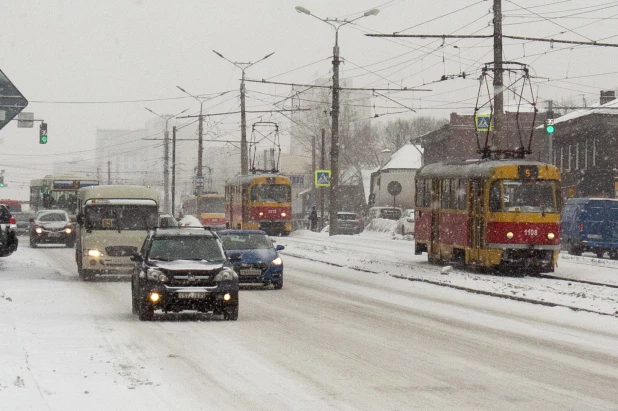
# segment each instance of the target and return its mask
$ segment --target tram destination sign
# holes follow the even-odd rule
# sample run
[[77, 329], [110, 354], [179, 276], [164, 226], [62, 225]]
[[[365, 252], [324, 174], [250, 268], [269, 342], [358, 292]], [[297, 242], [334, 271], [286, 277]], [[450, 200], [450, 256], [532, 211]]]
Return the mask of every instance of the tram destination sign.
[[521, 179], [534, 179], [538, 178], [538, 167], [535, 165], [522, 165], [518, 166], [518, 177]]

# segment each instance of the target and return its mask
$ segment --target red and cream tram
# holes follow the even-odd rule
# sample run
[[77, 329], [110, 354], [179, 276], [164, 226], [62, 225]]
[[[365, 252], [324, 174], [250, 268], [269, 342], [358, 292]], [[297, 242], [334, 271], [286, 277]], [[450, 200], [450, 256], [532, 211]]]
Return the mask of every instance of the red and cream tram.
[[421, 168], [416, 175], [416, 203], [415, 254], [427, 252], [429, 261], [455, 264], [465, 266], [489, 267], [524, 273], [553, 272], [556, 263], [560, 246], [560, 177], [558, 169], [552, 165], [520, 159], [496, 160], [483, 159], [457, 162], [431, 164]]

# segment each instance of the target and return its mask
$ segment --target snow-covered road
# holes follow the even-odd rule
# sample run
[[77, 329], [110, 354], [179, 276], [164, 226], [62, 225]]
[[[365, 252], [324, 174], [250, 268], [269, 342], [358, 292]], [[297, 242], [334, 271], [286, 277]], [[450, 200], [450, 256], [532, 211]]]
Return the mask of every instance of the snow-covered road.
[[[119, 409], [331, 410], [399, 410], [592, 409], [605, 410], [618, 408], [618, 319], [559, 307], [551, 308], [475, 294], [307, 260], [285, 255], [285, 283], [283, 291], [242, 289], [238, 322], [211, 320], [209, 315], [183, 314], [144, 323], [131, 316], [129, 281], [83, 283], [77, 278], [72, 249], [20, 247], [17, 253], [0, 261], [0, 409], [69, 410]], [[389, 246], [366, 238], [367, 250], [358, 250], [367, 256], [371, 247], [396, 254]], [[302, 246], [292, 238], [280, 240], [291, 254], [302, 252]], [[326, 244], [322, 254], [333, 250]]]

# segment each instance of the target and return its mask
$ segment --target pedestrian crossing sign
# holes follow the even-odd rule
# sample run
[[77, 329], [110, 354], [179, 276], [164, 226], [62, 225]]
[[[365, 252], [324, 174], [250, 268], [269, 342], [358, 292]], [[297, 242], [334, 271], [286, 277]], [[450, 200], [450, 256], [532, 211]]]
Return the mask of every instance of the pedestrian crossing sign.
[[475, 118], [476, 126], [476, 131], [492, 131], [493, 129], [493, 123], [491, 120], [491, 114], [476, 114]]
[[329, 187], [330, 185], [331, 170], [315, 170], [315, 186], [318, 187]]

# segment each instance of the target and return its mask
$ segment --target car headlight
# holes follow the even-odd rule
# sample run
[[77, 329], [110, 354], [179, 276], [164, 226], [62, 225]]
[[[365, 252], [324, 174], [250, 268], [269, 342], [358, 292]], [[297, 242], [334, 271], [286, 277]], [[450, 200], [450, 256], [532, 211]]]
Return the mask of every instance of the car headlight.
[[37, 227], [36, 229], [35, 227], [35, 231], [37, 234], [41, 234], [43, 231], [43, 229], [41, 227]]
[[168, 281], [168, 277], [162, 272], [160, 270], [154, 269], [148, 269], [147, 274], [147, 278], [151, 280], [164, 282]]
[[223, 269], [215, 276], [214, 281], [217, 282], [226, 281], [230, 281], [234, 279], [234, 273], [232, 270], [228, 269]]
[[89, 249], [87, 250], [86, 251], [88, 256], [91, 257], [102, 257], [103, 255], [103, 254], [100, 250], [94, 249]]
[[279, 257], [275, 258], [271, 263], [272, 265], [276, 265], [277, 266], [282, 265], [283, 262], [281, 258]]
[[507, 232], [506, 236], [509, 240], [513, 238], [514, 236], [513, 232]]
[[72, 231], [72, 229], [67, 227], [68, 228], [64, 228], [66, 229], [64, 230], [66, 234], [70, 234]]

